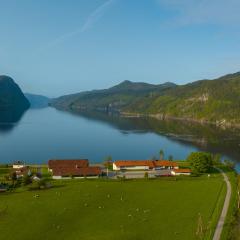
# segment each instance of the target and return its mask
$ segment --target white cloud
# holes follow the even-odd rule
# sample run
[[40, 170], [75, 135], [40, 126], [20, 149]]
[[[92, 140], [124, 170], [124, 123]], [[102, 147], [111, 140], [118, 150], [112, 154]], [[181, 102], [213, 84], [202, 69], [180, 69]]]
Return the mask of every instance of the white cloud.
[[93, 26], [103, 15], [110, 6], [112, 4], [117, 0], [109, 0], [94, 10], [88, 17], [85, 22], [83, 26], [81, 27], [80, 32], [84, 32]]
[[44, 51], [58, 44], [66, 41], [66, 40], [71, 38], [77, 35], [85, 32], [96, 24], [99, 20], [114, 2], [118, 1], [116, 0], [108, 0], [98, 7], [92, 12], [90, 13], [84, 23], [81, 27], [74, 30], [70, 32], [64, 34], [58, 37], [47, 44], [42, 48], [41, 47], [40, 52], [43, 51]]
[[238, 26], [240, 23], [240, 13], [239, 15], [240, 7], [240, 0], [158, 0], [161, 6], [162, 7], [174, 12], [174, 17], [171, 17], [170, 21], [176, 24], [182, 25], [201, 24], [211, 24], [233, 26]]

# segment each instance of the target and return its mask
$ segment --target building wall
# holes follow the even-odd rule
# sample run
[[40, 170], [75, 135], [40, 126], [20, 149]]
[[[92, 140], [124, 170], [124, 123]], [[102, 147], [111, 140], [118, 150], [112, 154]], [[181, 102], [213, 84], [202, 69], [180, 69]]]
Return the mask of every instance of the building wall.
[[120, 170], [120, 168], [118, 168], [115, 164], [114, 162], [113, 165], [113, 170], [118, 171], [116, 170]]
[[[62, 179], [62, 177], [60, 176], [52, 176], [53, 179]], [[70, 179], [70, 178], [69, 177], [69, 179]]]
[[171, 171], [171, 174], [175, 176], [185, 175], [189, 175], [188, 176], [192, 174], [190, 173], [176, 173], [175, 171]]
[[149, 166], [135, 166], [121, 167], [116, 166], [114, 162], [113, 164], [113, 170], [117, 171], [122, 170], [149, 170]]
[[190, 173], [176, 173], [176, 176], [183, 175], [190, 175]]
[[22, 168], [25, 166], [23, 165], [15, 165], [14, 163], [13, 168], [13, 169], [17, 169]]
[[[98, 176], [88, 176], [84, 177], [73, 177], [75, 179], [82, 179], [87, 178], [92, 179], [90, 178], [95, 179], [100, 177]], [[57, 180], [60, 179], [72, 179], [72, 177], [68, 177], [57, 176], [53, 176], [52, 178]]]

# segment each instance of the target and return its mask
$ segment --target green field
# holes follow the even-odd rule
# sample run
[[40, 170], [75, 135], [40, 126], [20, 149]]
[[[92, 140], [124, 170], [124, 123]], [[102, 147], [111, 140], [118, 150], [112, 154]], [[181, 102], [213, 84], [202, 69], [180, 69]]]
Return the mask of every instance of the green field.
[[[195, 178], [187, 177], [176, 180], [172, 179], [117, 181], [95, 180], [74, 180], [56, 181], [52, 189], [36, 191], [29, 191], [20, 188], [17, 192], [0, 194], [0, 219], [1, 239], [41, 239], [102, 240], [115, 239], [135, 240], [184, 239], [196, 239], [196, 231], [200, 212], [204, 228], [208, 229], [205, 236], [210, 236], [218, 217], [226, 190], [225, 185], [220, 174], [210, 176], [209, 180], [206, 176]], [[37, 193], [39, 197], [35, 196]]]

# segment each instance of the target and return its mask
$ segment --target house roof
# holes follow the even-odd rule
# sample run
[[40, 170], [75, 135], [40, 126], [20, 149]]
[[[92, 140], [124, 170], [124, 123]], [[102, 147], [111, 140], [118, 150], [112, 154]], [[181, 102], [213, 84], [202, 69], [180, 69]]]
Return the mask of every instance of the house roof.
[[149, 160], [118, 160], [113, 163], [118, 167], [124, 167], [139, 166], [143, 166], [154, 167], [153, 161]]
[[131, 160], [119, 160], [114, 162], [117, 167], [122, 167], [139, 166], [147, 166], [151, 168], [158, 167], [162, 166], [162, 167], [166, 166], [167, 167], [171, 166], [172, 167], [176, 167], [178, 166], [176, 162], [164, 160]]
[[171, 170], [177, 173], [191, 173], [192, 172], [191, 169], [190, 169], [184, 168], [186, 169], [177, 169]]
[[69, 175], [76, 176], [96, 176], [101, 174], [101, 172], [102, 172], [100, 167], [87, 167], [79, 168], [69, 167], [66, 167], [62, 168], [53, 168], [53, 176], [71, 176]]
[[177, 167], [178, 166], [176, 162], [165, 160], [155, 160], [154, 163], [155, 166], [158, 167], [162, 166], [171, 167]]
[[48, 165], [50, 169], [57, 168], [81, 168], [88, 167], [89, 165], [89, 163], [87, 159], [65, 159], [63, 160], [50, 160], [48, 161]]
[[19, 160], [15, 161], [14, 160], [13, 165], [24, 165], [24, 162]]

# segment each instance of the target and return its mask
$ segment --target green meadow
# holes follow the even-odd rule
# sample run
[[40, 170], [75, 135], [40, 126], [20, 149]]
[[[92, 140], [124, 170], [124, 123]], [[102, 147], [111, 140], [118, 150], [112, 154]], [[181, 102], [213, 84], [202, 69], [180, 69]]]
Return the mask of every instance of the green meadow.
[[[220, 174], [215, 173], [210, 176], [195, 177], [164, 178], [153, 180], [148, 179], [123, 181], [103, 180], [62, 180], [53, 182], [53, 188], [45, 190], [30, 191], [25, 188], [21, 188], [14, 192], [0, 194], [0, 219], [1, 239], [31, 239], [40, 240], [44, 239], [85, 240], [130, 240], [189, 239], [200, 239], [203, 234], [205, 239], [210, 239], [214, 230], [225, 197], [226, 187]], [[202, 234], [195, 235], [199, 226], [205, 230]]]

